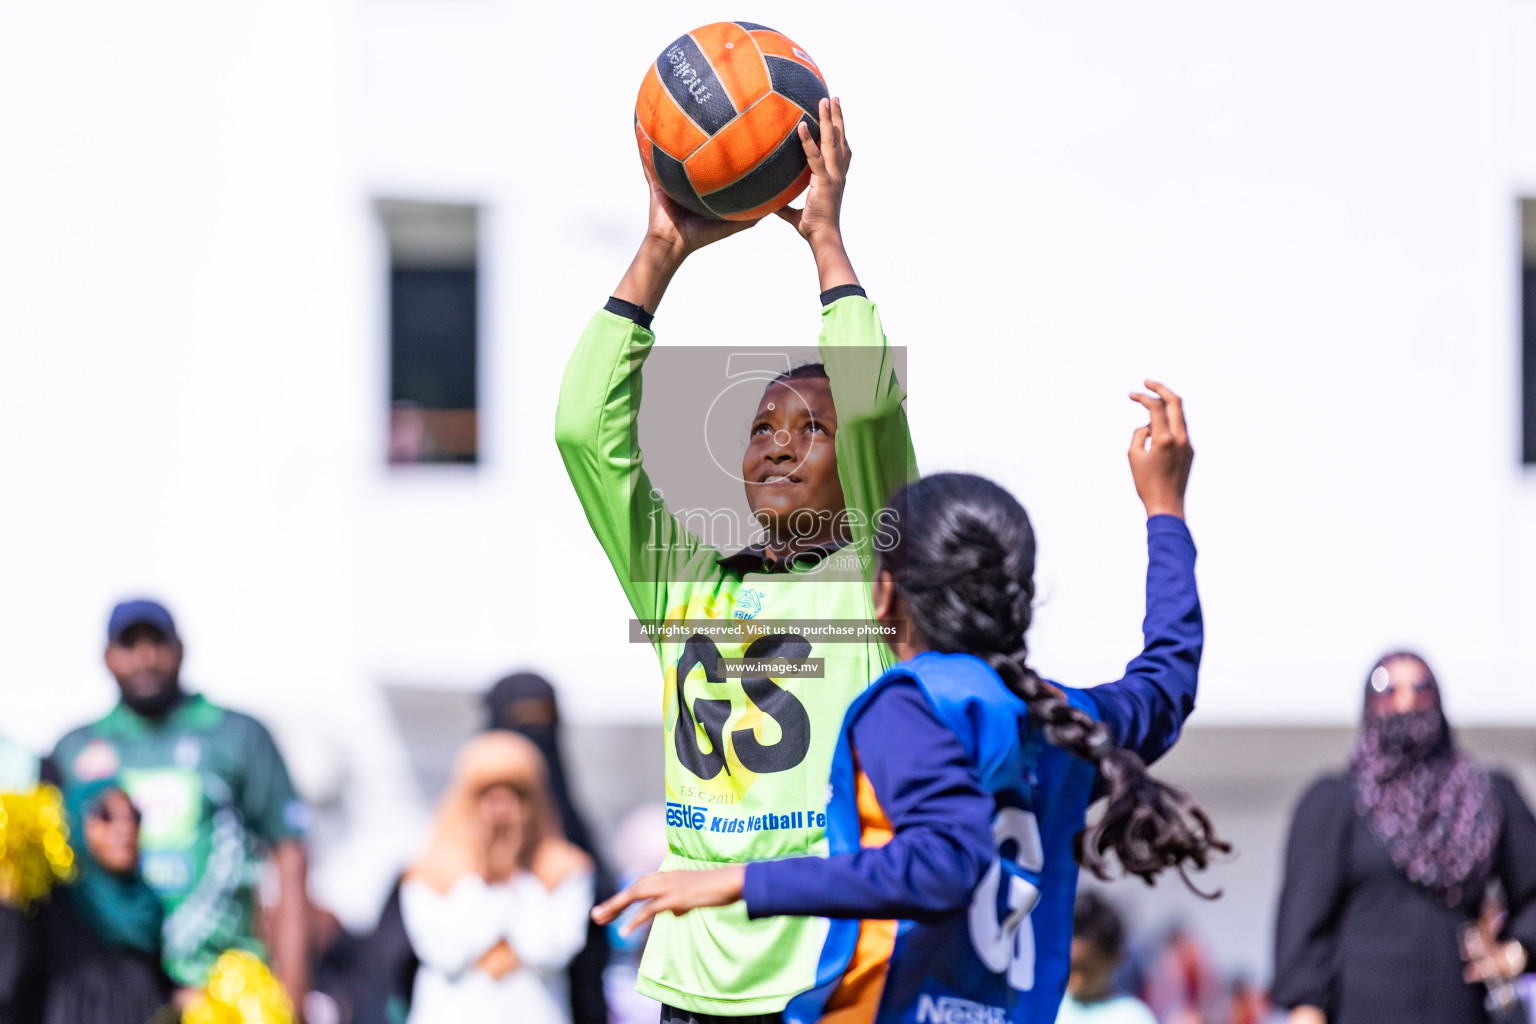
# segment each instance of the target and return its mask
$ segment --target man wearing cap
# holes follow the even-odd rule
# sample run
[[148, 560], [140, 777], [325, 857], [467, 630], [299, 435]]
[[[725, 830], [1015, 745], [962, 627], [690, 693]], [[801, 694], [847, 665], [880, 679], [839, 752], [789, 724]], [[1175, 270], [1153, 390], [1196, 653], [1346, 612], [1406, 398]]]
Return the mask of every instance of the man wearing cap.
[[119, 686], [121, 700], [104, 718], [69, 732], [52, 755], [66, 787], [117, 775], [143, 815], [141, 830], [141, 872], [164, 904], [163, 961], [167, 974], [188, 990], [202, 987], [217, 957], [229, 948], [264, 952], [254, 933], [256, 887], [264, 856], [272, 859], [278, 884], [271, 939], [274, 971], [299, 1007], [309, 986], [305, 933], [307, 861], [303, 841], [310, 812], [295, 792], [282, 758], [266, 728], [252, 717], [216, 706], [205, 697], [183, 690], [179, 675], [184, 651], [170, 612], [156, 601], [139, 599], [117, 604], [110, 617], [105, 662]]

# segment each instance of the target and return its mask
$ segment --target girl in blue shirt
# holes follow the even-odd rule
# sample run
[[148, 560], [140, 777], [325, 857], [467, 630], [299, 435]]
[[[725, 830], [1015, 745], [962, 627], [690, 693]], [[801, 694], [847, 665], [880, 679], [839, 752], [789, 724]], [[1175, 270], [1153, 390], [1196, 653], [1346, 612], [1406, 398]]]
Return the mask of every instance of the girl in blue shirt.
[[[1229, 849], [1187, 795], [1149, 777], [1144, 767], [1171, 747], [1194, 704], [1203, 630], [1194, 570], [1195, 550], [1182, 514], [1192, 453], [1178, 395], [1149, 380], [1150, 394], [1132, 394], [1149, 412], [1149, 422], [1134, 433], [1129, 456], [1135, 485], [1148, 513], [1148, 569], [1144, 648], [1118, 682], [1081, 690], [1050, 684], [1026, 666], [1024, 638], [1032, 612], [1035, 543], [1028, 517], [1013, 496], [987, 479], [940, 473], [907, 486], [886, 509], [888, 532], [872, 596], [878, 620], [908, 630], [890, 644], [900, 661], [849, 707], [834, 760], [828, 814], [829, 858], [806, 857], [644, 877], [592, 912], [603, 923], [641, 900], [632, 928], [657, 914], [745, 901], [749, 916], [795, 915], [832, 917], [815, 987], [790, 1002], [785, 1020], [889, 1024], [1040, 1024], [1054, 1019], [1066, 985], [1078, 865], [1106, 878], [1113, 855], [1124, 871], [1150, 881], [1163, 869], [1204, 868], [1213, 853]], [[1108, 797], [1103, 815], [1085, 830], [1086, 806], [1097, 796]]]

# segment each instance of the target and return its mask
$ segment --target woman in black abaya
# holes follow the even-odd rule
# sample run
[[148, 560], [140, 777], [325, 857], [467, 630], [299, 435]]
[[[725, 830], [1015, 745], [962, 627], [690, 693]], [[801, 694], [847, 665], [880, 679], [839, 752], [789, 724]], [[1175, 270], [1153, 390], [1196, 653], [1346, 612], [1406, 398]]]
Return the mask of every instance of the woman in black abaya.
[[[1291, 827], [1278, 920], [1272, 1000], [1291, 1011], [1290, 1024], [1488, 1024], [1481, 975], [1519, 973], [1536, 945], [1536, 821], [1509, 778], [1477, 767], [1453, 742], [1433, 673], [1419, 656], [1401, 651], [1384, 657], [1373, 668], [1366, 687], [1364, 713], [1348, 772], [1318, 780], [1302, 798]], [[1491, 882], [1501, 883], [1509, 908], [1504, 930], [1486, 956], [1468, 966], [1462, 959], [1462, 930], [1477, 921]]]

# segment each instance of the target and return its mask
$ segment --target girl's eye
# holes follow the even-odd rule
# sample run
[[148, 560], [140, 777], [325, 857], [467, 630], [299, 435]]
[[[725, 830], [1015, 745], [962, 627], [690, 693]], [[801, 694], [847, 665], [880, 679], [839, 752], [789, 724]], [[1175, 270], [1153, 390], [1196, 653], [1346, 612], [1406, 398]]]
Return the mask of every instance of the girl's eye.
[[822, 423], [813, 421], [808, 423], [806, 429], [808, 430], [826, 433], [827, 429]]
[[754, 435], [772, 431], [770, 425], [765, 422], [760, 422], [753, 426], [751, 433]]

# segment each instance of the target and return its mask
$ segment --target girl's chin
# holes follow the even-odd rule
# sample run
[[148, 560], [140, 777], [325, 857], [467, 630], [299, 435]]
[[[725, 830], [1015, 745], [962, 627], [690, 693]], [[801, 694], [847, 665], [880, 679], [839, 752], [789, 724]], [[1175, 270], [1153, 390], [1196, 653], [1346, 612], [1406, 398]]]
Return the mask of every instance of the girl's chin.
[[817, 514], [812, 510], [806, 510], [806, 506], [792, 500], [789, 502], [760, 502], [752, 512], [761, 526], [767, 530], [774, 530], [782, 525], [793, 530], [797, 515], [803, 520], [807, 514]]
[[796, 500], [795, 492], [799, 488], [794, 485], [775, 485], [771, 487], [764, 487], [755, 495], [756, 501], [753, 511], [758, 520], [766, 525], [771, 525], [776, 521], [786, 521], [795, 514], [807, 511], [803, 502]]

